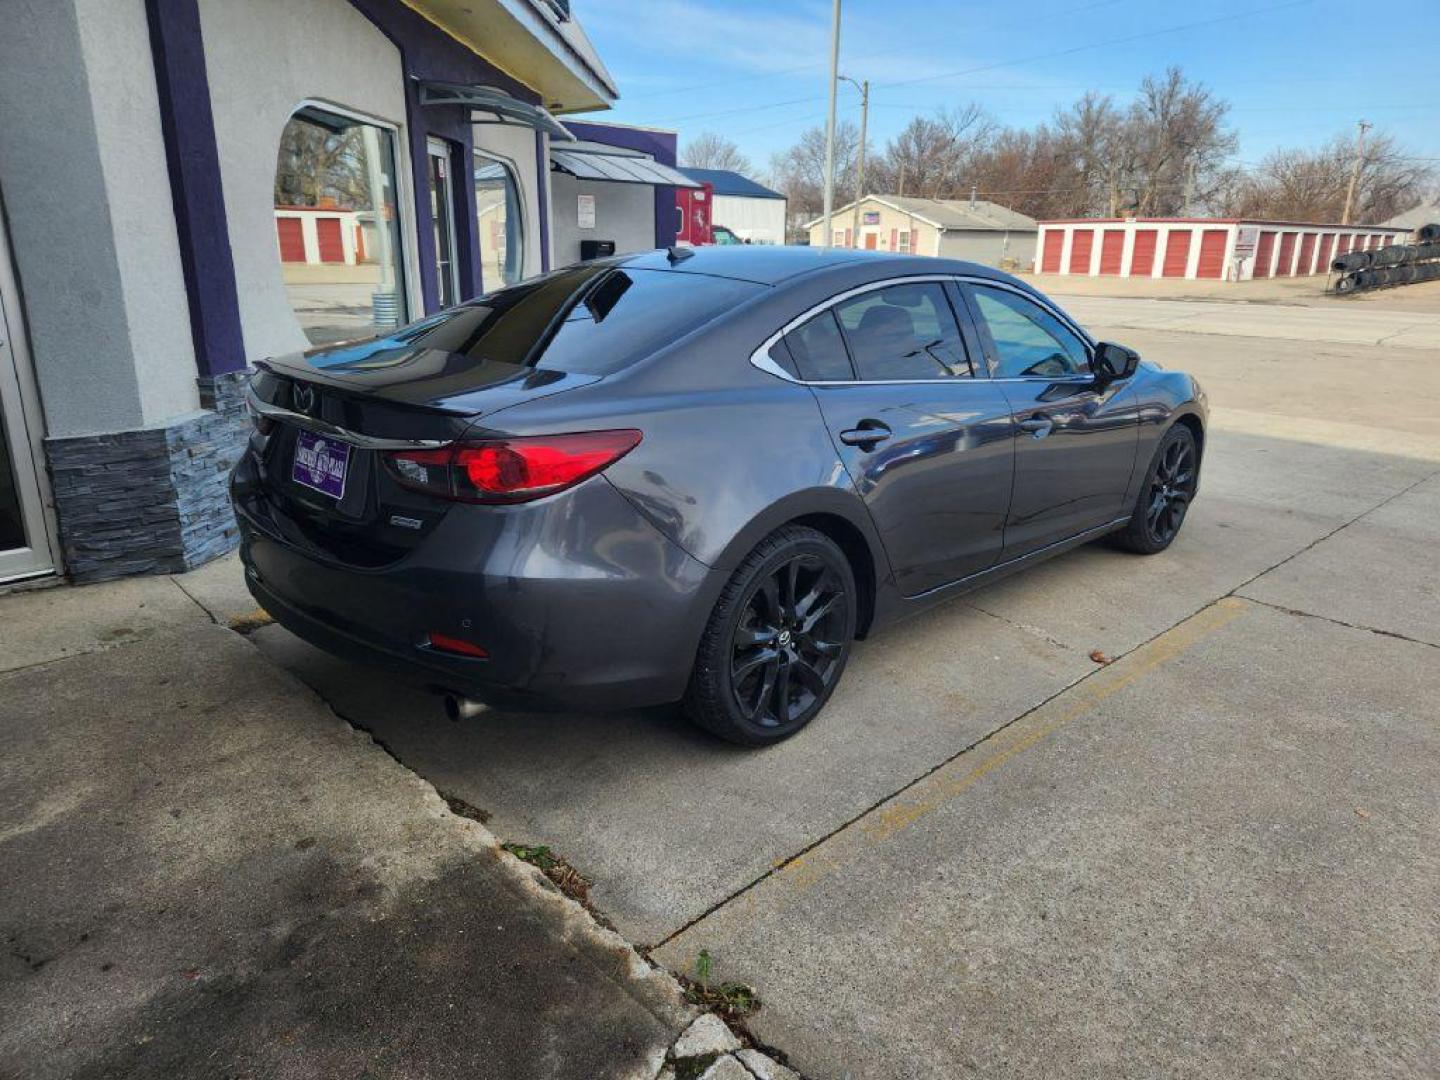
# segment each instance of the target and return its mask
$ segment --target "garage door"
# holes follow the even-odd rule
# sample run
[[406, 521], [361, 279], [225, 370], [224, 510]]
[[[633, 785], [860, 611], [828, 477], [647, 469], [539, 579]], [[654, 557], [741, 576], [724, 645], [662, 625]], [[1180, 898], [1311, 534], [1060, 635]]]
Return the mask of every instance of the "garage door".
[[1153, 273], [1158, 234], [1157, 230], [1136, 230], [1129, 276], [1152, 276]]
[[1316, 238], [1315, 234], [1305, 234], [1300, 241], [1300, 253], [1297, 268], [1297, 276], [1308, 276], [1312, 271]]
[[1229, 233], [1229, 229], [1207, 229], [1202, 232], [1201, 244], [1197, 272], [1198, 277], [1218, 279], [1224, 277], [1224, 254]]
[[341, 236], [341, 224], [339, 218], [316, 218], [317, 243], [320, 259], [323, 263], [339, 263], [344, 261], [344, 254]]
[[1259, 236], [1256, 248], [1253, 277], [1269, 277], [1271, 273], [1271, 262], [1274, 252], [1276, 233], [1272, 231], [1262, 231]]
[[1124, 231], [1116, 229], [1103, 231], [1099, 271], [1103, 275], [1118, 275], [1121, 271], [1124, 242]]
[[1279, 255], [1274, 277], [1291, 276], [1297, 234], [1288, 232], [1281, 235], [1279, 245]]
[[1191, 230], [1172, 230], [1168, 234], [1163, 261], [1162, 277], [1185, 277], [1191, 241]]
[[1089, 274], [1094, 236], [1094, 230], [1086, 229], [1078, 229], [1073, 232], [1068, 269], [1070, 274]]
[[1351, 248], [1352, 239], [1351, 234], [1339, 234], [1336, 246], [1335, 257], [1348, 253]]
[[1321, 234], [1317, 248], [1316, 273], [1323, 273], [1328, 272], [1329, 264], [1333, 257], [1332, 253], [1334, 234]]
[[276, 218], [276, 225], [282, 262], [302, 263], [306, 262], [302, 221], [298, 218]]
[[1375, 249], [1383, 245], [1383, 238], [1377, 234], [1371, 234], [1370, 241], [1369, 248]]
[[1063, 244], [1064, 240], [1064, 230], [1045, 230], [1042, 260], [1042, 272], [1049, 273], [1060, 273]]

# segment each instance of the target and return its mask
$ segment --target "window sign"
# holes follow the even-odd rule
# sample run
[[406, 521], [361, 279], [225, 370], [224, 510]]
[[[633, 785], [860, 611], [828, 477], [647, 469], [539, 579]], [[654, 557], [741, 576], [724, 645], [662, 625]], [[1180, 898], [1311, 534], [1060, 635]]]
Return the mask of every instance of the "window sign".
[[595, 195], [581, 194], [577, 198], [577, 224], [580, 229], [592, 229], [596, 227], [596, 216]]
[[878, 225], [880, 222], [880, 211], [864, 211], [862, 219], [863, 224], [868, 225]]

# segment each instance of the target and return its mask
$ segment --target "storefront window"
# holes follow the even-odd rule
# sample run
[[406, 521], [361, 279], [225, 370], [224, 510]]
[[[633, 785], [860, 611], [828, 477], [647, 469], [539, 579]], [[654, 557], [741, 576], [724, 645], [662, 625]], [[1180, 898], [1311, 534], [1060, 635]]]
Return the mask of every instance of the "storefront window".
[[513, 172], [507, 164], [476, 152], [474, 177], [481, 256], [482, 286], [486, 292], [518, 282], [523, 276], [524, 255], [523, 212], [518, 183]]
[[295, 316], [311, 345], [382, 334], [407, 320], [397, 192], [394, 133], [387, 128], [313, 107], [305, 107], [293, 115], [281, 135], [274, 189], [276, 229], [285, 288]]

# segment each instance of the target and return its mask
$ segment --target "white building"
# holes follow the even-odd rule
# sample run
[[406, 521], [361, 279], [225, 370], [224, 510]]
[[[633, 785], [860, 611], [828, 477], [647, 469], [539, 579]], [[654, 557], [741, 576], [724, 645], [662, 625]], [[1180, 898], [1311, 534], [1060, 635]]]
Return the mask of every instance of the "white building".
[[1034, 261], [1038, 272], [1067, 275], [1240, 280], [1328, 273], [1331, 260], [1352, 250], [1365, 250], [1404, 240], [1409, 233], [1391, 227], [1264, 221], [1249, 219], [1188, 218], [1088, 219], [1040, 221]]
[[742, 240], [755, 244], [784, 244], [787, 206], [786, 197], [738, 173], [729, 170], [684, 168], [682, 172], [695, 182], [711, 184], [713, 190], [712, 225], [727, 227]]
[[[1026, 268], [1032, 256], [1037, 225], [1034, 219], [998, 204], [978, 199], [934, 199], [886, 194], [864, 196], [857, 211], [853, 202], [832, 213], [832, 244], [838, 246], [951, 258], [999, 267]], [[823, 245], [823, 216], [805, 224], [812, 245]]]

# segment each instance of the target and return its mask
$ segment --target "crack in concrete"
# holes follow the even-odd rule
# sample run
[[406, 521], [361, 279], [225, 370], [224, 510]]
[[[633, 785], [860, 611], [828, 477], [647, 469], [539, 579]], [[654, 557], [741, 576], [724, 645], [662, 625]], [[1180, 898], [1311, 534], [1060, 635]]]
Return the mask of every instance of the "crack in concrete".
[[1084, 654], [1085, 650], [1070, 645], [1056, 638], [1040, 627], [1017, 621], [983, 607], [971, 601], [965, 601], [966, 606], [1040, 639], [1053, 646], [1066, 650]]
[[1252, 596], [1240, 594], [1240, 598], [1264, 607], [1289, 615], [1314, 619], [1342, 627], [1371, 633], [1380, 636], [1388, 637], [1431, 648], [1440, 649], [1440, 643], [1431, 642], [1409, 636], [1401, 633], [1363, 624], [1352, 623], [1333, 617], [1273, 603]]

